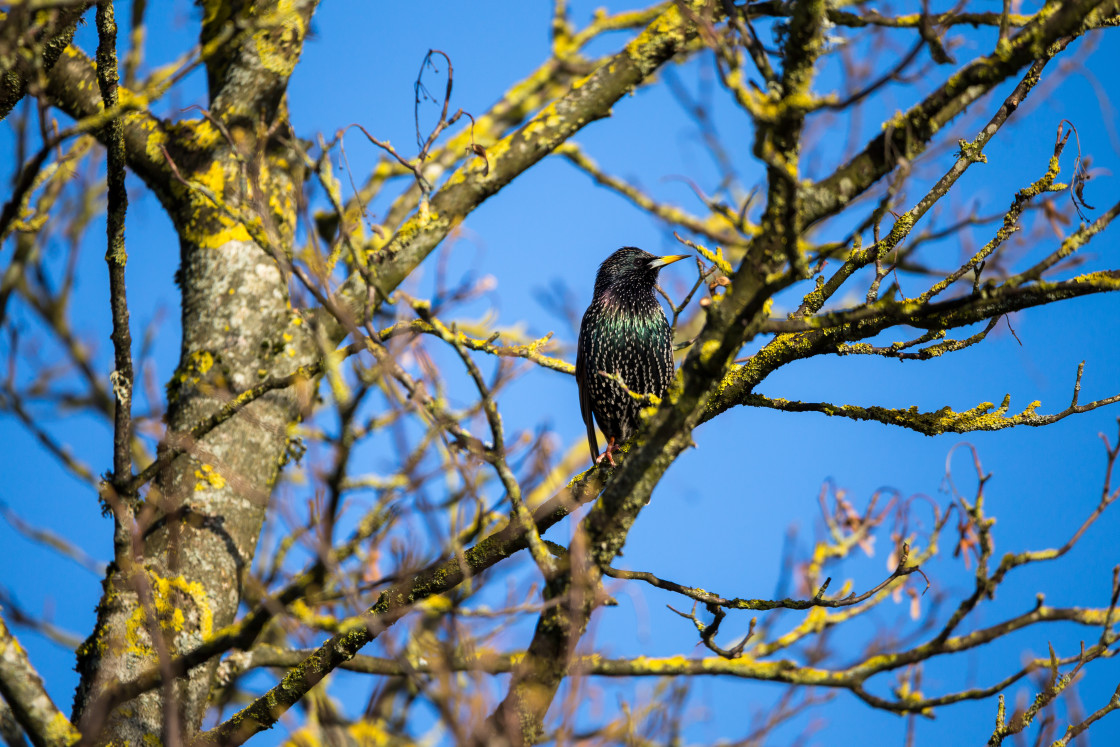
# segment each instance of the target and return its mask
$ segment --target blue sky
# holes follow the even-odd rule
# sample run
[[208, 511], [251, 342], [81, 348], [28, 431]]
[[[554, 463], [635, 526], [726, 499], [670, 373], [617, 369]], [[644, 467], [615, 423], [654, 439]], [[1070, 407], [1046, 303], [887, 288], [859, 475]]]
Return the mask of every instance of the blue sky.
[[[841, 487], [859, 507], [880, 487], [949, 503], [945, 475], [949, 459], [960, 491], [969, 496], [975, 485], [964, 441], [976, 447], [988, 473], [987, 507], [996, 517], [996, 553], [1060, 546], [1099, 501], [1105, 461], [1099, 432], [1116, 441], [1117, 406], [1077, 415], [1045, 428], [933, 437], [870, 423], [739, 408], [697, 429], [696, 445], [671, 468], [632, 532], [620, 565], [738, 597], [767, 597], [778, 582], [786, 528], [795, 525], [803, 552], [821, 527], [816, 495], [825, 479]], [[479, 113], [548, 56], [548, 3], [504, 3], [483, 9], [448, 2], [437, 7], [333, 1], [322, 5], [289, 92], [293, 125], [304, 138], [356, 122], [406, 150], [413, 141], [412, 84], [428, 48], [445, 50], [456, 66], [452, 107]], [[1043, 413], [1068, 406], [1077, 365], [1085, 360], [1081, 402], [1120, 393], [1117, 297], [1098, 296], [1013, 315], [1014, 338], [1003, 324], [980, 346], [920, 364], [854, 356], [797, 362], [762, 383], [760, 393], [794, 399], [962, 410], [1009, 394], [1015, 412], [1038, 399]], [[489, 298], [502, 325], [522, 322], [536, 335], [552, 330], [569, 346], [575, 334], [539, 302], [541, 290], [559, 281], [586, 305], [596, 264], [622, 244], [666, 254], [678, 247], [670, 232], [560, 159], [550, 157], [470, 215], [449, 259], [453, 271], [493, 275], [498, 285]], [[1059, 120], [1072, 120], [1096, 173], [1085, 195], [1099, 209], [1120, 199], [1120, 152], [1114, 111], [1102, 104], [1101, 90], [1114, 95], [1120, 44], [1079, 41], [1067, 56], [1085, 67], [1040, 90], [987, 150], [989, 163], [972, 167], [944, 208], [951, 214], [1004, 211], [1015, 191], [1044, 173]], [[685, 183], [664, 177], [686, 174], [711, 191], [718, 176], [699, 144], [696, 130], [660, 84], [619, 101], [610, 118], [589, 126], [575, 138], [608, 171], [640, 183], [660, 198], [700, 212], [701, 206]], [[3, 417], [0, 499], [31, 523], [49, 527], [102, 561], [111, 555], [111, 522], [101, 518], [94, 491], [63, 472], [12, 417]], [[1115, 509], [1100, 520], [1065, 559], [1013, 573], [994, 600], [969, 621], [977, 628], [1029, 609], [1042, 590], [1049, 605], [1106, 606], [1113, 566], [1120, 562], [1120, 520]], [[178, 309], [173, 277], [178, 243], [158, 204], [131, 181], [128, 278], [134, 335], [158, 313], [166, 315], [154, 344], [157, 382], [165, 381], [179, 358]], [[101, 580], [0, 524], [0, 584], [27, 609], [83, 635], [91, 628]], [[615, 590], [621, 606], [598, 612], [593, 644], [611, 655], [699, 655], [692, 625], [664, 609], [684, 600], [630, 584]], [[1064, 656], [1100, 633], [1056, 624], [1034, 627], [959, 660], [930, 662], [923, 685], [927, 694], [992, 683], [1019, 666], [1024, 651], [1043, 656], [1049, 641]], [[554, 372], [534, 369], [503, 393], [500, 404], [509, 430], [531, 429], [543, 420], [566, 443], [583, 438], [573, 379]], [[779, 694], [778, 686], [711, 679], [697, 684], [688, 705], [699, 720], [685, 735], [692, 743], [743, 736], [751, 712], [765, 710]], [[112, 366], [101, 223], [94, 223], [79, 261], [75, 324], [96, 343], [95, 360], [106, 376]], [[858, 123], [840, 121], [818, 130], [806, 160], [826, 170], [839, 162], [851, 128], [859, 144], [877, 132], [880, 121], [950, 74], [936, 67], [916, 85], [892, 87]], [[869, 725], [885, 744], [903, 744], [905, 720], [873, 711], [843, 691], [821, 712], [826, 721], [810, 742], [830, 745], [865, 744]], [[942, 709], [935, 720], [918, 722], [918, 745], [986, 742], [995, 720], [995, 700]], [[712, 96], [716, 126], [747, 188], [759, 183], [760, 171], [750, 157], [751, 125], [715, 84]], [[110, 466], [110, 439], [107, 427], [82, 415], [52, 419], [45, 426], [99, 473]], [[72, 653], [25, 629], [20, 636], [57, 702], [67, 709], [76, 683]], [[173, 59], [194, 42], [198, 10], [180, 1], [150, 27], [149, 61], [156, 66]], [[856, 654], [876, 628], [911, 629], [906, 604], [885, 604], [831, 642]], [[952, 534], [943, 537], [944, 556], [926, 569], [933, 586], [923, 609], [941, 592], [955, 600], [970, 587], [971, 572], [949, 556]], [[1120, 679], [1120, 664], [1113, 660], [1092, 664], [1079, 691], [1087, 712], [1102, 707]], [[839, 574], [863, 591], [888, 574], [884, 537], [873, 558], [854, 557]], [[1117, 267], [1116, 227], [1088, 246], [1089, 268]], [[204, 97], [205, 77], [195, 73], [160, 113], [170, 115]], [[963, 62], [992, 48], [992, 32], [954, 32], [964, 45], [953, 53]], [[691, 63], [673, 72], [693, 92], [712, 86], [710, 63]], [[352, 137], [346, 150], [358, 181], [377, 157], [372, 148]], [[1120, 716], [1113, 714], [1090, 731], [1099, 745], [1120, 741]], [[678, 295], [694, 276], [678, 264], [663, 273], [663, 284]], [[963, 250], [956, 241], [931, 247], [939, 267], [958, 262]], [[38, 327], [29, 311], [13, 307], [12, 318], [27, 337]], [[572, 2], [571, 17], [580, 26], [589, 20], [594, 3]], [[595, 44], [599, 54], [616, 48], [628, 37], [619, 33]], [[731, 615], [724, 630], [744, 632], [750, 615]], [[606, 704], [614, 704], [617, 683], [596, 681]], [[81, 47], [94, 49], [92, 22], [78, 32]], [[1053, 248], [1053, 236], [1023, 255], [1037, 258]], [[952, 162], [951, 148], [931, 156], [942, 171]], [[967, 231], [976, 247], [989, 239], [990, 228]], [[823, 241], [841, 237], [843, 224], [816, 234]], [[975, 135], [976, 122], [969, 119], [952, 138]], [[0, 152], [10, 153], [11, 132], [0, 128]], [[838, 78], [823, 74], [817, 91], [834, 89]], [[280, 728], [256, 740], [269, 745], [285, 735]], [[1063, 178], [1072, 168], [1073, 145], [1063, 158]], [[901, 32], [894, 43], [903, 51], [914, 39]], [[343, 678], [331, 692], [349, 703]], [[792, 741], [803, 720], [778, 735]], [[985, 120], [1001, 98], [982, 102]], [[907, 191], [911, 205], [920, 195], [920, 182]], [[567, 528], [558, 526], [549, 536], [563, 542]], [[908, 292], [920, 281], [902, 276]], [[874, 691], [889, 694], [888, 678]]]

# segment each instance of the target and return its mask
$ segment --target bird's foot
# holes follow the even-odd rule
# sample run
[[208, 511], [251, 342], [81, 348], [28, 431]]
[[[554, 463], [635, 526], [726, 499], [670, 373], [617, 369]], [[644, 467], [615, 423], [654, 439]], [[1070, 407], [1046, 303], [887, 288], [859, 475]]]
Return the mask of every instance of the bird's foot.
[[616, 464], [613, 458], [613, 454], [620, 451], [621, 447], [616, 443], [613, 437], [609, 441], [606, 450], [595, 459], [595, 463], [598, 465], [605, 459], [612, 468], [616, 466]]

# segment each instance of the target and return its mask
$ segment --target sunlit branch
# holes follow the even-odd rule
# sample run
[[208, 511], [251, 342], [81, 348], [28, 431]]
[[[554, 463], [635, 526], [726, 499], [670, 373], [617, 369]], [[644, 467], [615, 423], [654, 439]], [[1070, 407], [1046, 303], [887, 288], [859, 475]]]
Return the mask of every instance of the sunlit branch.
[[[695, 33], [693, 26], [684, 19], [676, 5], [671, 5], [621, 52], [602, 64], [567, 93], [540, 111], [530, 122], [487, 149], [489, 164], [484, 175], [481, 166], [465, 165], [432, 195], [430, 213], [418, 213], [403, 223], [391, 240], [374, 254], [373, 263], [377, 268], [375, 287], [384, 298], [429, 254], [451, 229], [491, 195], [568, 139], [589, 122], [606, 115], [615, 102], [672, 57]], [[364, 300], [366, 292], [356, 292], [352, 277], [346, 291]]]
[[[933, 697], [889, 701], [868, 696], [862, 685], [874, 675], [899, 669], [913, 662], [941, 654], [969, 650], [1008, 633], [1041, 623], [1071, 622], [1090, 627], [1098, 625], [1104, 614], [1104, 610], [1075, 608], [1042, 607], [975, 633], [951, 639], [938, 646], [920, 646], [909, 651], [879, 654], [845, 668], [833, 670], [798, 664], [791, 660], [768, 661], [753, 657], [728, 658], [719, 656], [699, 659], [683, 657], [639, 657], [631, 659], [608, 659], [598, 656], [573, 657], [568, 672], [613, 677], [693, 675], [708, 676], [727, 675], [747, 679], [850, 689], [879, 707], [896, 712], [923, 712], [935, 707], [965, 700], [989, 697], [1030, 673], [1050, 664], [1050, 659], [1036, 659], [994, 686]], [[467, 671], [502, 674], [512, 671], [523, 661], [524, 653], [512, 653], [450, 658], [435, 662], [416, 662], [410, 665], [420, 672]], [[312, 651], [286, 650], [265, 643], [231, 658], [229, 670], [241, 672], [260, 667], [290, 667], [308, 658]], [[399, 661], [357, 654], [339, 666], [350, 671], [386, 676], [401, 676], [405, 673]], [[1078, 661], [1081, 655], [1059, 660], [1063, 665]], [[1112, 656], [1112, 650], [1098, 649], [1096, 655]]]
[[[18, 48], [6, 51], [0, 72], [5, 84], [0, 87], [0, 121], [4, 120], [27, 92], [37, 73], [41, 71], [50, 71], [64, 50], [71, 44], [76, 28], [82, 17], [93, 3], [88, 0], [38, 11], [31, 3], [9, 3], [8, 9], [0, 12], [0, 23], [18, 29], [13, 35]], [[32, 65], [32, 61], [41, 64], [41, 70]]]
[[[1051, 424], [1071, 415], [1085, 412], [1120, 401], [1120, 394], [1082, 405], [1075, 402], [1058, 413], [1043, 415], [1036, 412], [1041, 403], [1036, 401], [1019, 413], [1008, 414], [1010, 407], [1010, 394], [1006, 395], [998, 407], [989, 401], [959, 413], [947, 406], [931, 412], [920, 412], [917, 408], [895, 409], [876, 406], [836, 405], [824, 402], [806, 402], [768, 397], [753, 393], [743, 397], [743, 404], [790, 412], [814, 412], [856, 420], [873, 421], [905, 428], [927, 435], [1000, 430], [1021, 425], [1037, 427]], [[1079, 368], [1077, 389], [1079, 390], [1081, 367]]]
[[[1022, 27], [1033, 19], [1036, 15], [1011, 14], [1004, 20], [1000, 12], [963, 12], [951, 11], [933, 14], [925, 17], [918, 13], [895, 16], [884, 16], [872, 8], [856, 13], [829, 8], [827, 19], [835, 25], [856, 28], [871, 26], [877, 26], [889, 28], [917, 28], [924, 23], [939, 26], [955, 26], [959, 25], [980, 26], [999, 26], [1004, 22], [1014, 27]], [[747, 6], [751, 17], [787, 17], [791, 12], [788, 6], [782, 3], [767, 0]]]
[[[1053, 54], [1049, 53], [1034, 62], [1028, 72], [972, 141], [960, 143], [960, 155], [950, 168], [911, 210], [898, 218], [887, 237], [864, 249], [856, 249], [830, 278], [813, 291], [806, 295], [799, 310], [800, 315], [816, 313], [857, 270], [882, 259], [908, 236], [914, 227], [938, 201], [944, 197], [973, 163], [987, 162], [982, 150], [999, 131], [1039, 81], [1043, 70]], [[1054, 148], [1059, 152], [1064, 143], [1060, 135]]]
[[926, 329], [950, 329], [969, 325], [1026, 308], [1096, 293], [1109, 292], [1120, 289], [1120, 270], [1107, 270], [1087, 273], [1071, 279], [1049, 283], [1016, 286], [1006, 283], [978, 288], [974, 293], [938, 303], [922, 303], [906, 300], [883, 299], [848, 311], [827, 312], [805, 319], [785, 320], [771, 319], [761, 324], [761, 332], [782, 334], [815, 331], [829, 333], [835, 344], [872, 336], [887, 328], [903, 325]]
[[[863, 343], [842, 344], [837, 347], [837, 355], [874, 355], [901, 360], [926, 360], [970, 347], [984, 340], [997, 325], [1003, 317], [997, 317], [990, 320], [984, 329], [962, 340], [945, 339], [946, 330], [931, 330], [909, 341], [895, 343], [889, 346], [881, 347]], [[909, 349], [934, 340], [942, 341], [919, 348], [916, 352], [904, 352]]]
[[[203, 735], [206, 742], [223, 735], [242, 741], [273, 722], [281, 714], [274, 710], [279, 705], [286, 710], [331, 671], [352, 658], [362, 647], [403, 616], [415, 602], [454, 588], [464, 579], [464, 566], [476, 574], [528, 546], [528, 541], [519, 524], [512, 523], [488, 536], [458, 557], [440, 561], [396, 584], [379, 595], [377, 602], [366, 613], [343, 624], [342, 630], [288, 672], [272, 692], [248, 705], [241, 716]], [[553, 525], [581, 503], [591, 499], [602, 487], [601, 477], [594, 469], [572, 480], [567, 488], [534, 510], [534, 518], [539, 530]]]
[[[126, 157], [123, 118], [119, 116], [107, 123], [101, 136], [107, 151], [107, 250], [105, 256], [109, 271], [109, 283], [115, 368], [111, 377], [115, 399], [113, 450], [113, 470], [107, 485], [128, 503], [135, 496], [125, 488], [132, 478], [132, 405], [134, 378], [125, 274], [127, 256], [124, 237], [128, 198], [125, 186]], [[117, 30], [112, 0], [101, 0], [97, 6], [96, 20], [98, 29], [97, 76], [105, 110], [112, 110], [118, 103]]]
[[[470, 337], [471, 325], [461, 322], [457, 325], [460, 344], [467, 349], [491, 354], [500, 357], [523, 358], [546, 368], [563, 373], [574, 374], [575, 366], [561, 359], [548, 356], [541, 353], [551, 342], [551, 333], [540, 339], [522, 345], [500, 345], [496, 343], [502, 334], [495, 331], [485, 338]], [[394, 325], [380, 330], [378, 334], [383, 341], [406, 334], [426, 334], [438, 336], [434, 327], [422, 318], [398, 322]]]
[[9, 631], [4, 621], [0, 617], [0, 693], [11, 708], [15, 717], [35, 747], [66, 747], [77, 740], [78, 732], [62, 712], [56, 707], [46, 691], [41, 678], [31, 664], [24, 649]]
[[1084, 732], [1094, 723], [1113, 711], [1120, 709], [1120, 686], [1119, 684], [1108, 703], [1100, 708], [1078, 723], [1069, 725], [1061, 738], [1054, 743], [1054, 747], [1064, 747], [1072, 740]]
[[921, 571], [919, 565], [907, 565], [909, 550], [905, 548], [895, 571], [883, 581], [868, 591], [860, 594], [854, 592], [842, 597], [829, 599], [824, 596], [832, 579], [826, 579], [812, 599], [799, 600], [795, 599], [770, 600], [754, 599], [726, 598], [703, 589], [689, 587], [659, 578], [649, 572], [620, 570], [613, 568], [603, 568], [604, 575], [618, 579], [643, 581], [655, 587], [680, 594], [703, 604], [738, 610], [762, 610], [785, 609], [802, 610], [816, 607], [839, 608], [858, 605], [890, 587], [895, 580]]
[[[63, 155], [40, 170], [30, 188], [30, 192], [41, 190], [33, 208], [29, 205], [17, 211], [18, 214], [30, 213], [24, 217], [15, 219], [9, 226], [16, 233], [14, 253], [0, 280], [0, 324], [7, 318], [8, 302], [13, 292], [24, 282], [28, 266], [36, 261], [41, 255], [42, 231], [65, 187], [70, 183], [76, 172], [66, 168], [70, 163], [79, 162], [89, 152], [95, 141], [90, 135], [76, 139]], [[0, 241], [4, 238], [2, 229], [0, 229]]]
[[492, 457], [490, 461], [498, 475], [513, 508], [516, 519], [528, 540], [530, 552], [544, 579], [550, 578], [555, 572], [553, 559], [541, 539], [532, 515], [522, 500], [521, 487], [509, 466], [505, 447], [502, 421], [490, 389], [462, 343], [456, 329], [447, 327], [437, 318], [431, 314], [430, 304], [413, 301], [411, 305], [419, 317], [431, 326], [435, 334], [454, 348], [463, 362], [481, 397], [484, 412], [491, 432], [492, 442], [489, 451]]
[[748, 244], [750, 235], [756, 233], [758, 228], [746, 222], [740, 225], [722, 213], [714, 213], [705, 219], [689, 214], [677, 207], [656, 201], [641, 189], [617, 177], [608, 174], [576, 144], [568, 142], [559, 147], [555, 152], [589, 175], [599, 184], [618, 193], [639, 208], [673, 226], [677, 226], [728, 247], [742, 249]]
[[[499, 101], [481, 115], [476, 117], [472, 126], [450, 136], [444, 144], [431, 152], [426, 173], [433, 181], [461, 161], [472, 158], [470, 147], [473, 141], [489, 147], [507, 136], [512, 128], [518, 127], [532, 114], [566, 92], [572, 81], [602, 65], [604, 60], [586, 60], [578, 53], [590, 43], [608, 33], [645, 27], [665, 11], [669, 3], [661, 2], [648, 8], [611, 14], [598, 14], [587, 27], [574, 32], [564, 23], [559, 34], [554, 24], [553, 55], [527, 77], [512, 85]], [[395, 199], [388, 212], [384, 225], [396, 229], [418, 205], [421, 195], [419, 187], [415, 183]], [[386, 157], [377, 165], [369, 181], [356, 195], [358, 203], [366, 203], [380, 190], [385, 180], [396, 174], [406, 173], [403, 167]], [[383, 241], [373, 241], [374, 246], [379, 248]]]
[[883, 134], [875, 138], [856, 156], [831, 175], [806, 190], [804, 196], [803, 224], [808, 226], [835, 213], [896, 167], [900, 158], [911, 161], [924, 151], [936, 132], [992, 88], [1035, 60], [1034, 49], [1045, 49], [1064, 37], [1080, 35], [1090, 28], [1102, 27], [1115, 12], [1115, 0], [1074, 1], [1061, 4], [1050, 13], [1035, 15], [998, 53], [977, 59], [954, 74], [948, 81], [918, 104], [888, 123]]

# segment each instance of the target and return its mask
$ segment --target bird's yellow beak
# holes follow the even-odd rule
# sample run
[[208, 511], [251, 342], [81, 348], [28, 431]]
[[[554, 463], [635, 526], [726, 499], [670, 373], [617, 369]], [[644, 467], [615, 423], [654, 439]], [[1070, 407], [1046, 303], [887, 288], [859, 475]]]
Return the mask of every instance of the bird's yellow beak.
[[661, 268], [670, 264], [689, 257], [691, 255], [684, 254], [680, 255], [669, 255], [656, 258], [649, 263], [649, 268], [654, 269]]

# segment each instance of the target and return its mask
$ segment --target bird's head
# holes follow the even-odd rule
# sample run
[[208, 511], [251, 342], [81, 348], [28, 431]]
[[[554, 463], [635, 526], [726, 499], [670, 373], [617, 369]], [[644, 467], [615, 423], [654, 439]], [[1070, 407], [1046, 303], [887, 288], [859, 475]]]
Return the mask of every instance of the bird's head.
[[640, 291], [652, 292], [657, 282], [659, 272], [664, 266], [688, 257], [689, 255], [656, 256], [635, 247], [624, 247], [611, 254], [600, 266], [596, 278], [594, 295], [598, 298], [609, 291], [627, 294]]

